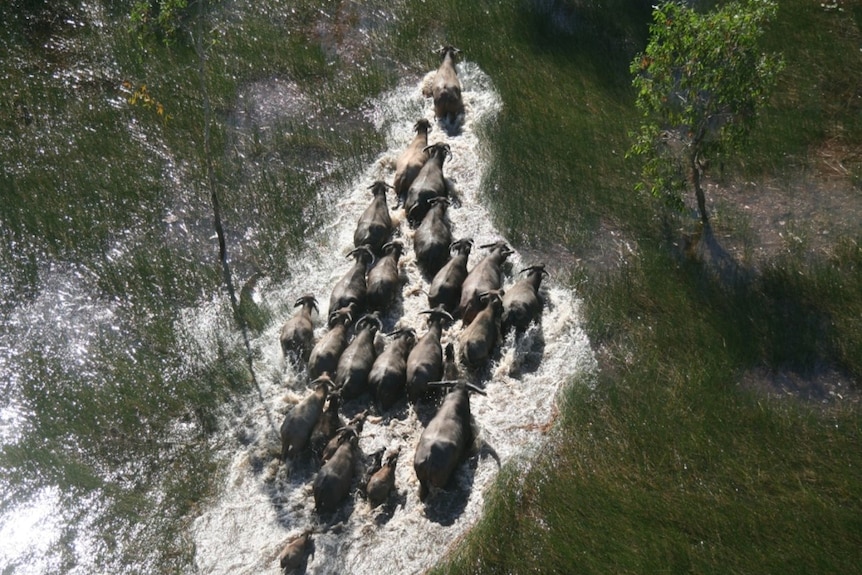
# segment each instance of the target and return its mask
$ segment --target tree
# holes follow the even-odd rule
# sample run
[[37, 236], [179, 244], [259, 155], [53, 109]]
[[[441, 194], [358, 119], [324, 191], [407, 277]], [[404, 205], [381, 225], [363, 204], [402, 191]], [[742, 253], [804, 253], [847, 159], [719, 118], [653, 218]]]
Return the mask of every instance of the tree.
[[188, 10], [188, 0], [136, 0], [132, 7], [132, 11], [130, 16], [131, 30], [137, 34], [140, 41], [149, 36], [160, 37], [165, 44], [170, 44], [174, 41], [184, 22], [189, 17]]
[[708, 159], [738, 151], [753, 127], [758, 111], [765, 102], [784, 63], [778, 55], [763, 52], [758, 45], [765, 28], [778, 9], [773, 0], [746, 0], [730, 2], [708, 13], [701, 13], [681, 3], [670, 2], [654, 7], [649, 41], [645, 51], [635, 57], [630, 67], [637, 93], [636, 106], [643, 116], [640, 130], [632, 135], [635, 141], [628, 155], [644, 157], [640, 190], [648, 189], [656, 196], [681, 209], [683, 205], [683, 193], [693, 186], [702, 222], [709, 223], [702, 180]]

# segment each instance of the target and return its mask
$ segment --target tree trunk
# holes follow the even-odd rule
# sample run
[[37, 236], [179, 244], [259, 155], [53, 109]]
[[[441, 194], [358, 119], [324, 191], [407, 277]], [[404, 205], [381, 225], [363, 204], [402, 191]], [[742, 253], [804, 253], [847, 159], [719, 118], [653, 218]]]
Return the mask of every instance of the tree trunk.
[[697, 201], [698, 209], [700, 213], [702, 222], [706, 225], [708, 222], [708, 216], [705, 203], [705, 196], [701, 182], [702, 172], [698, 160], [698, 153], [692, 154], [690, 159], [691, 163], [692, 179]]

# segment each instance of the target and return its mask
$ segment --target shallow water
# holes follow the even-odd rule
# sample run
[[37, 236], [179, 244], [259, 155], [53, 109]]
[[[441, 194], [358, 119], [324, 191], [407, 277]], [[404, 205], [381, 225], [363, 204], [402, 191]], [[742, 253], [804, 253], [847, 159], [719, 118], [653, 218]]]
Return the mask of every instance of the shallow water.
[[[365, 573], [382, 561], [403, 573], [420, 572], [432, 564], [479, 518], [486, 490], [503, 464], [526, 468], [555, 412], [554, 401], [563, 380], [593, 365], [579, 321], [577, 297], [550, 278], [543, 289], [548, 304], [542, 321], [516, 342], [508, 340], [486, 371], [468, 375], [489, 393], [471, 399], [481, 446], [458, 471], [451, 488], [420, 504], [412, 464], [413, 449], [433, 406], [415, 411], [404, 403], [390, 416], [369, 420], [359, 442], [366, 459], [377, 450], [401, 448], [396, 476], [399, 492], [386, 507], [372, 511], [358, 492], [332, 518], [315, 515], [310, 485], [316, 470], [307, 460], [287, 468], [279, 463], [278, 427], [286, 411], [308, 392], [306, 378], [282, 360], [277, 334], [298, 295], [314, 291], [322, 305], [316, 332], [321, 335], [330, 290], [348, 267], [354, 223], [371, 198], [367, 188], [376, 179], [392, 180], [394, 159], [412, 137], [415, 120], [434, 116], [421, 87], [430, 77], [405, 77], [400, 85], [355, 107], [334, 113], [318, 110], [313, 93], [277, 73], [240, 87], [224, 119], [225, 149], [216, 160], [233, 175], [222, 180], [229, 254], [238, 290], [257, 270], [269, 274], [247, 289], [263, 317], [261, 332], [250, 331], [255, 381], [245, 380], [242, 337], [214, 267], [216, 252], [208, 200], [194, 146], [181, 132], [195, 122], [168, 95], [186, 95], [176, 78], [147, 70], [152, 96], [162, 98], [177, 123], [151, 119], [152, 110], [130, 104], [129, 97], [144, 81], [131, 74], [118, 22], [98, 4], [81, 3], [80, 18], [88, 24], [47, 30], [52, 51], [63, 56], [43, 70], [42, 54], [0, 34], [0, 43], [16, 55], [2, 69], [33, 122], [0, 122], [4, 172], [20, 186], [0, 213], [0, 446], [0, 573], [273, 573], [282, 541], [310, 527], [317, 531], [309, 573]], [[480, 197], [490, 158], [482, 135], [504, 107], [489, 77], [469, 60], [459, 65], [468, 113], [459, 129], [434, 123], [430, 141], [447, 141], [453, 152], [444, 169], [458, 202], [449, 211], [455, 237], [471, 236], [478, 245], [502, 239]], [[337, 44], [325, 53], [350, 61], [362, 54], [371, 32], [389, 25], [390, 11], [356, 5], [373, 16], [353, 23], [320, 13], [319, 40]], [[412, 255], [412, 231], [402, 224], [399, 234], [408, 247], [402, 260], [403, 297], [384, 321], [386, 330], [405, 324], [424, 334], [425, 282]], [[227, 9], [219, 25], [244, 30], [246, 10], [288, 10], [283, 3], [238, 4]], [[300, 210], [281, 210], [283, 185], [301, 185], [308, 195]], [[520, 268], [536, 263], [516, 254], [510, 258], [509, 283]], [[295, 244], [284, 228], [309, 230], [301, 246]], [[458, 323], [444, 332], [444, 343], [457, 337]], [[177, 82], [176, 93], [157, 83], [159, 78]], [[365, 406], [356, 401], [345, 408], [353, 413]], [[476, 246], [471, 266], [485, 254]], [[384, 150], [367, 163], [368, 150]], [[353, 141], [371, 134], [371, 144]]]
[[[350, 248], [356, 220], [371, 198], [366, 188], [376, 179], [392, 180], [394, 159], [413, 137], [412, 126], [419, 117], [428, 118], [434, 127], [428, 142], [446, 141], [453, 154], [443, 171], [453, 185], [457, 202], [450, 211], [454, 237], [473, 237], [476, 246], [502, 239], [478, 197], [489, 159], [478, 132], [496, 117], [503, 105], [489, 77], [470, 61], [459, 64], [466, 107], [464, 122], [457, 130], [434, 121], [431, 101], [422, 96], [422, 84], [431, 77], [411, 79], [368, 103], [368, 119], [387, 134], [388, 148], [346, 189], [323, 191], [337, 203], [333, 219], [308, 241], [315, 247], [292, 264], [292, 280], [278, 286], [262, 279], [253, 295], [258, 306], [274, 311], [275, 321], [251, 342], [259, 392], [248, 397], [224, 425], [233, 436], [224, 442], [225, 474], [218, 494], [192, 524], [197, 566], [203, 573], [257, 573], [277, 570], [277, 555], [285, 541], [307, 529], [313, 529], [314, 551], [307, 564], [308, 573], [379, 573], [381, 564], [398, 573], [420, 573], [429, 567], [480, 517], [485, 492], [503, 464], [527, 465], [554, 413], [556, 396], [565, 376], [592, 369], [593, 361], [586, 338], [579, 326], [579, 302], [570, 291], [554, 285], [553, 278], [542, 288], [547, 303], [541, 326], [534, 326], [516, 341], [511, 335], [486, 370], [465, 376], [483, 384], [488, 396], [473, 395], [470, 403], [482, 446], [458, 469], [451, 489], [433, 493], [425, 504], [420, 501], [411, 457], [431, 408], [395, 407], [395, 415], [369, 418], [360, 437], [360, 448], [366, 456], [383, 449], [389, 452], [399, 449], [396, 484], [399, 493], [388, 504], [372, 511], [357, 489], [340, 510], [330, 517], [316, 514], [310, 486], [316, 471], [310, 462], [301, 460], [286, 467], [275, 457], [281, 450], [277, 430], [285, 412], [308, 392], [306, 376], [282, 359], [278, 338], [281, 323], [293, 313], [291, 305], [300, 294], [315, 293], [321, 305], [316, 334], [321, 335], [330, 290], [351, 264], [345, 257]], [[384, 320], [385, 328], [409, 326], [424, 334], [424, 323], [419, 312], [427, 307], [426, 282], [417, 269], [412, 250], [412, 231], [403, 222], [397, 231], [407, 248], [400, 264], [405, 282], [402, 301]], [[185, 312], [183, 328], [204, 347], [224, 306], [215, 304]], [[517, 252], [510, 257], [509, 284], [518, 269], [540, 262], [523, 261]], [[443, 344], [456, 339], [460, 322], [444, 330]], [[360, 398], [344, 408], [352, 414], [365, 407]], [[470, 267], [485, 254], [477, 246], [470, 259]], [[267, 90], [251, 90], [250, 97], [266, 98]], [[546, 262], [553, 275], [555, 262]], [[263, 101], [255, 109], [269, 109]]]

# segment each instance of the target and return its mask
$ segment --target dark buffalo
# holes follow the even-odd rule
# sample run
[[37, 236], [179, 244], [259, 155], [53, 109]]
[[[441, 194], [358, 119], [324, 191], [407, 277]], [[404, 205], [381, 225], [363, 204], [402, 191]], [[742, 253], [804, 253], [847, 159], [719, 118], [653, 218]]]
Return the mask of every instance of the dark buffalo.
[[348, 271], [334, 287], [330, 297], [329, 312], [343, 308], [352, 304], [356, 313], [361, 313], [365, 310], [367, 292], [366, 273], [367, 265], [375, 260], [370, 246], [364, 245], [350, 251], [348, 256], [355, 259], [354, 263]]
[[447, 157], [451, 155], [449, 144], [437, 143], [426, 148], [429, 153], [429, 157], [407, 192], [404, 208], [410, 224], [414, 226], [419, 224], [430, 206], [427, 202], [436, 197], [448, 197], [449, 191], [448, 186], [443, 174], [443, 164]]
[[336, 434], [325, 447], [321, 456], [321, 461], [325, 463], [335, 454], [339, 446], [347, 439], [352, 436], [358, 436], [362, 431], [367, 414], [367, 411], [362, 411], [351, 419], [346, 426], [338, 430]]
[[366, 486], [366, 494], [371, 507], [374, 508], [384, 503], [388, 499], [390, 494], [395, 488], [395, 473], [398, 457], [400, 453], [400, 447], [397, 450], [391, 453], [382, 460], [381, 467], [372, 474]]
[[306, 560], [312, 543], [311, 535], [311, 531], [307, 530], [287, 543], [281, 552], [278, 557], [280, 567], [288, 573], [301, 567]]
[[466, 238], [452, 243], [449, 250], [454, 253], [447, 263], [439, 270], [432, 280], [428, 293], [429, 308], [441, 307], [451, 314], [455, 314], [460, 303], [463, 282], [467, 276], [467, 262], [473, 243], [472, 239]]
[[428, 393], [428, 382], [439, 380], [442, 376], [443, 364], [443, 353], [440, 339], [444, 322], [454, 321], [451, 315], [441, 308], [426, 310], [420, 313], [429, 315], [427, 322], [428, 330], [417, 343], [410, 353], [407, 360], [407, 392], [410, 400], [416, 402]]
[[447, 198], [436, 197], [428, 201], [430, 208], [421, 223], [416, 230], [414, 236], [414, 249], [418, 265], [429, 278], [433, 278], [449, 259], [449, 252], [452, 239], [451, 224], [446, 213], [449, 203]]
[[469, 325], [481, 307], [479, 299], [480, 294], [494, 290], [498, 290], [502, 287], [503, 275], [502, 265], [513, 251], [503, 242], [497, 242], [492, 244], [484, 245], [479, 247], [489, 249], [490, 253], [469, 272], [462, 286], [462, 292], [459, 307], [459, 312], [464, 326]]
[[549, 276], [543, 263], [523, 269], [521, 273], [527, 273], [525, 277], [506, 290], [505, 294], [502, 300], [503, 307], [502, 320], [502, 331], [504, 335], [513, 327], [519, 332], [526, 330], [530, 323], [541, 316], [543, 301], [539, 291], [543, 277]]
[[341, 397], [339, 391], [335, 391], [329, 394], [326, 406], [315, 426], [311, 434], [309, 443], [313, 454], [319, 458], [322, 456], [323, 451], [330, 440], [336, 435], [338, 430], [345, 426], [343, 419], [339, 414], [339, 410], [341, 405]]
[[382, 410], [388, 410], [402, 395], [406, 386], [407, 358], [415, 343], [415, 331], [411, 329], [403, 329], [387, 334], [393, 339], [376, 359], [369, 375], [369, 384]]
[[368, 389], [368, 377], [377, 354], [374, 342], [377, 331], [381, 329], [382, 325], [377, 315], [370, 314], [363, 317], [357, 322], [355, 337], [343, 352], [338, 362], [335, 382], [343, 400], [348, 401], [360, 396]]
[[393, 185], [400, 205], [404, 203], [408, 191], [410, 187], [428, 158], [427, 148], [428, 144], [428, 133], [431, 128], [430, 122], [424, 118], [417, 121], [414, 127], [416, 134], [410, 144], [399, 156], [397, 160]]
[[460, 379], [456, 382], [440, 382], [455, 385], [446, 396], [441, 406], [420, 437], [414, 459], [414, 469], [420, 484], [419, 498], [424, 501], [431, 487], [442, 488], [446, 485], [455, 469], [464, 459], [474, 440], [473, 434], [468, 390], [485, 393]]
[[354, 235], [354, 246], [358, 248], [364, 245], [370, 247], [374, 254], [379, 254], [383, 245], [388, 242], [393, 230], [393, 226], [386, 200], [386, 195], [389, 185], [382, 181], [377, 181], [371, 187], [373, 199], [358, 220]]
[[335, 511], [349, 493], [355, 472], [355, 467], [359, 451], [358, 444], [358, 436], [354, 433], [345, 433], [341, 438], [341, 442], [332, 457], [325, 462], [313, 481], [313, 492], [316, 511], [323, 513], [327, 513]]
[[329, 329], [321, 338], [311, 351], [308, 363], [308, 375], [313, 379], [318, 377], [325, 373], [336, 374], [339, 359], [347, 344], [348, 326], [352, 323], [353, 313], [353, 307], [346, 307], [331, 313], [328, 321]]
[[312, 313], [318, 310], [316, 298], [311, 294], [306, 294], [295, 302], [294, 307], [302, 307], [297, 313], [285, 322], [280, 333], [280, 341], [283, 353], [286, 358], [291, 356], [307, 362], [313, 345], [313, 334], [314, 328], [312, 318]]
[[384, 245], [382, 249], [382, 255], [373, 267], [367, 273], [367, 303], [370, 310], [384, 312], [391, 306], [400, 291], [401, 281], [399, 270], [399, 260], [403, 252], [403, 244], [399, 241], [393, 241]]
[[324, 375], [313, 382], [313, 391], [289, 411], [286, 415], [281, 426], [280, 432], [282, 444], [282, 458], [285, 462], [290, 458], [294, 458], [306, 448], [313, 430], [323, 411], [324, 404], [332, 382], [329, 377]]
[[462, 363], [471, 368], [481, 367], [490, 357], [499, 338], [500, 326], [499, 322], [503, 311], [501, 290], [495, 290], [481, 295], [480, 300], [483, 307], [476, 315], [473, 322], [462, 330], [459, 336], [459, 356]]
[[459, 115], [464, 114], [464, 107], [461, 84], [458, 78], [455, 63], [456, 57], [461, 51], [451, 46], [440, 47], [439, 51], [442, 61], [433, 79], [430, 89], [430, 95], [433, 99], [435, 112], [435, 116], [440, 119], [447, 119], [450, 123], [455, 121]]

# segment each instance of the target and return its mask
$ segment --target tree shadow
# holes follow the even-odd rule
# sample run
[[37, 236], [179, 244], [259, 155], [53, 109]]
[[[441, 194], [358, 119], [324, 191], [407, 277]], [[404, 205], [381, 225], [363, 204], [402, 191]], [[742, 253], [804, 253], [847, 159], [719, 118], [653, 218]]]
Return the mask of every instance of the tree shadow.
[[726, 285], [749, 282], [753, 279], [753, 270], [741, 264], [733, 256], [718, 239], [711, 224], [707, 222], [701, 224], [693, 233], [684, 237], [682, 248], [686, 257], [702, 263], [704, 270], [717, 276], [717, 280]]
[[834, 296], [840, 295], [841, 291], [834, 292], [831, 285], [836, 273], [832, 262], [809, 262], [790, 254], [753, 266], [738, 261], [722, 244], [711, 225], [700, 224], [677, 242], [679, 231], [671, 231], [671, 226], [664, 228], [682, 272], [689, 278], [682, 287], [689, 292], [690, 299], [702, 307], [705, 316], [721, 338], [721, 344], [732, 354], [736, 364], [745, 369], [759, 369], [759, 373], [786, 374], [782, 377], [763, 377], [760, 385], [746, 386], [754, 389], [769, 388], [773, 392], [805, 399], [809, 395], [816, 398], [818, 394], [809, 392], [819, 379], [831, 372], [843, 374], [852, 382], [855, 362], [847, 350], [847, 343], [836, 325]]
[[640, 0], [610, 0], [606, 2], [581, 2], [573, 0], [531, 0], [521, 4], [521, 29], [531, 43], [535, 50], [575, 65], [620, 93], [630, 85], [629, 64], [636, 53], [646, 45], [652, 2]]

